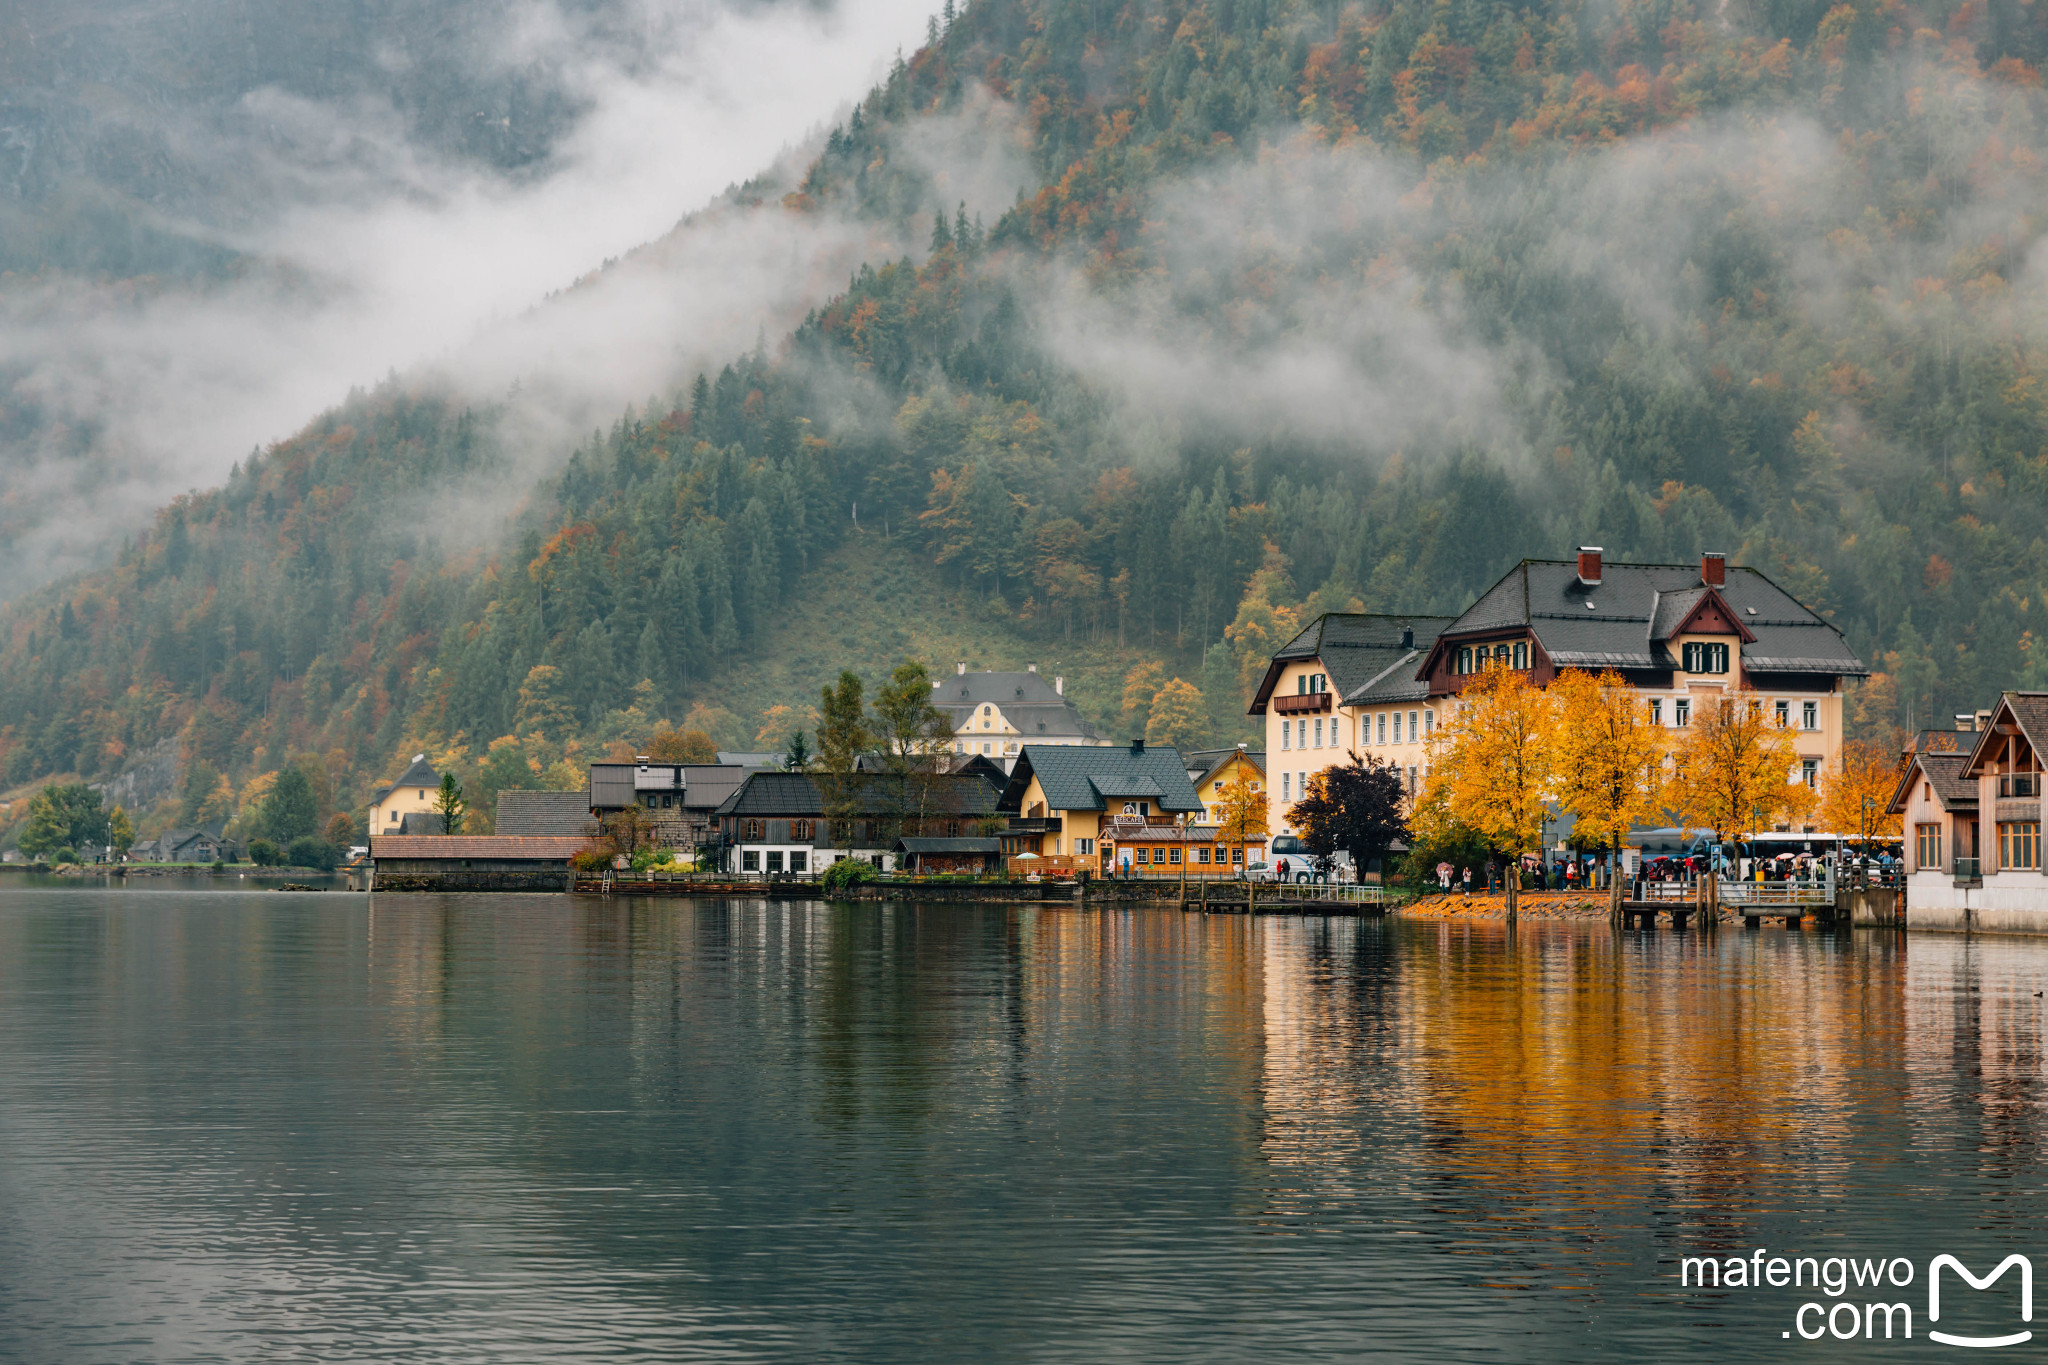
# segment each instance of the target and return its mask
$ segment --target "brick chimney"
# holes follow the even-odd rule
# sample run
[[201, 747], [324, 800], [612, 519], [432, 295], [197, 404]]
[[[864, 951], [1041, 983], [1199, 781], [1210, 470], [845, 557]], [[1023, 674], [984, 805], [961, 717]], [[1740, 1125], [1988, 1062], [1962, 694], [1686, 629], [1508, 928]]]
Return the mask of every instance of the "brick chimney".
[[1578, 579], [1583, 586], [1597, 586], [1602, 580], [1602, 547], [1594, 546], [1580, 546], [1577, 557]]
[[1056, 694], [1064, 696], [1064, 677], [1056, 675], [1055, 680], [1055, 688]]
[[956, 664], [956, 676], [965, 676], [967, 670], [964, 662], [960, 662]]
[[1704, 585], [1717, 588], [1724, 587], [1726, 583], [1726, 573], [1725, 554], [1718, 552], [1703, 552], [1701, 559], [1701, 580]]
[[1037, 674], [1038, 670], [1036, 663], [1027, 664], [1027, 671], [1033, 674]]

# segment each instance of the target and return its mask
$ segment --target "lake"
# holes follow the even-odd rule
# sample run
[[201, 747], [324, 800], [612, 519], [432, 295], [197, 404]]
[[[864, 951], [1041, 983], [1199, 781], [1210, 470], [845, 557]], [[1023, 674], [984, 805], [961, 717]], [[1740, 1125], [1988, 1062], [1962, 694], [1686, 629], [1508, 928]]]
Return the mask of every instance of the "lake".
[[[1949, 1274], [1939, 1324], [1926, 1321], [1930, 1259], [1951, 1253], [1981, 1276], [2006, 1254], [2048, 1255], [2043, 1046], [2048, 943], [1879, 932], [1616, 933], [1603, 924], [1498, 925], [1013, 907], [283, 893], [193, 887], [13, 889], [0, 895], [0, 1358], [39, 1361], [433, 1360], [1234, 1361], [1257, 1359], [1865, 1358], [1875, 1352], [1955, 1354], [1925, 1334], [2015, 1331], [2015, 1277], [1977, 1294]], [[1683, 1257], [1756, 1263], [1805, 1257], [1848, 1287], [1680, 1284]], [[1885, 1344], [1876, 1299], [1909, 1305], [1915, 1337]], [[1849, 1266], [1894, 1280], [1857, 1288]]]

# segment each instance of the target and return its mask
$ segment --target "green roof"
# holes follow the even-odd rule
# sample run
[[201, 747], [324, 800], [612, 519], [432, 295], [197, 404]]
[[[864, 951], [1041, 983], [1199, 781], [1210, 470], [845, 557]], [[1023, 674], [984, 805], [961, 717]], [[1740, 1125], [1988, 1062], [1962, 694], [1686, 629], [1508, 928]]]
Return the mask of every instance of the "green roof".
[[998, 808], [1013, 813], [1020, 811], [1024, 794], [1035, 775], [1045, 793], [1048, 810], [1104, 810], [1113, 793], [1151, 799], [1160, 811], [1196, 811], [1202, 808], [1178, 751], [1170, 746], [1140, 750], [1124, 747], [1024, 745]]

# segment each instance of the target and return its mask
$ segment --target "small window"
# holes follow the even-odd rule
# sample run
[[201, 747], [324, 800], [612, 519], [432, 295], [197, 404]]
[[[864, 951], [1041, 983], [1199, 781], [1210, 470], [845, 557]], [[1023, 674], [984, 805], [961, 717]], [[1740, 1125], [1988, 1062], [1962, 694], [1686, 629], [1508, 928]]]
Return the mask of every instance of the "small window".
[[750, 819], [744, 824], [743, 838], [752, 841], [757, 841], [765, 837], [765, 825], [763, 821], [756, 819]]
[[1648, 714], [1650, 723], [1655, 726], [1661, 726], [1663, 722], [1663, 707], [1661, 699], [1652, 699], [1648, 703]]
[[1287, 720], [1283, 719], [1280, 726], [1281, 750], [1286, 751], [1291, 750], [1291, 735], [1292, 729], [1291, 725]]
[[1179, 865], [1181, 862], [1181, 849], [1177, 847], [1168, 850], [1168, 860], [1171, 865]]
[[1679, 728], [1684, 728], [1689, 725], [1690, 715], [1690, 700], [1682, 698], [1676, 700], [1674, 704], [1674, 725]]
[[1728, 647], [1724, 644], [1695, 642], [1684, 645], [1682, 653], [1683, 670], [1691, 673], [1710, 674], [1722, 674], [1728, 671]]
[[1094, 840], [1090, 838], [1076, 838], [1075, 843], [1075, 854], [1080, 855], [1092, 854], [1094, 850]]
[[790, 871], [794, 873], [807, 874], [809, 870], [808, 855], [807, 851], [792, 851], [789, 856]]
[[1410, 711], [1407, 716], [1408, 742], [1412, 744], [1418, 742], [1418, 712]]
[[1460, 674], [1470, 674], [1473, 670], [1473, 650], [1469, 647], [1461, 647], [1458, 651], [1456, 671]]
[[1424, 710], [1422, 714], [1423, 724], [1423, 737], [1425, 741], [1431, 738], [1433, 731], [1433, 710]]
[[1513, 646], [1513, 667], [1519, 671], [1528, 668], [1528, 643], [1518, 641]]
[[1283, 800], [1287, 800], [1291, 799], [1291, 773], [1283, 770], [1283, 785], [1282, 796]]
[[1938, 869], [1942, 866], [1941, 827], [1937, 822], [1916, 825], [1916, 866], [1921, 869]]
[[1377, 717], [1377, 730], [1378, 738], [1377, 743], [1382, 746], [1386, 744], [1386, 713], [1379, 713]]
[[1814, 730], [1819, 728], [1817, 703], [1812, 701], [1802, 703], [1802, 728], [1808, 730]]
[[1203, 846], [1196, 850], [1197, 856], [1197, 862], [1200, 864], [1209, 864], [1211, 861], [1211, 848], [1208, 846]]
[[2000, 852], [2000, 869], [2031, 870], [2039, 868], [2039, 821], [2023, 822], [2003, 822], [1999, 824]]
[[1323, 720], [1317, 719], [1314, 723], [1314, 746], [1318, 748], [1323, 747]]
[[743, 870], [752, 873], [760, 872], [760, 854], [758, 850], [745, 850], [742, 855], [742, 862]]
[[1242, 864], [1244, 861], [1244, 851], [1242, 847], [1232, 848], [1231, 855], [1231, 860], [1233, 864]]
[[1803, 758], [1800, 765], [1800, 782], [1811, 789], [1817, 785], [1817, 772], [1819, 760], [1814, 758]]
[[782, 850], [769, 850], [767, 854], [767, 871], [772, 874], [780, 874], [783, 870], [784, 856]]
[[1777, 724], [1781, 727], [1790, 727], [1790, 703], [1784, 700], [1780, 700], [1775, 703], [1775, 717]]

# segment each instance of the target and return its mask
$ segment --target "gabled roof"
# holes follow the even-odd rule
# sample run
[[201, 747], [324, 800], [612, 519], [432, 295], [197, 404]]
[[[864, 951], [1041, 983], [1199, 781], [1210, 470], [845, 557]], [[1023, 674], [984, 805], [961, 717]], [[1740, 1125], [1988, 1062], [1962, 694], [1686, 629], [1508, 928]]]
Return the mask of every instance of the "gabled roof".
[[1186, 755], [1188, 766], [1195, 770], [1191, 779], [1197, 791], [1234, 760], [1240, 758], [1263, 776], [1266, 771], [1264, 751], [1231, 748], [1226, 750], [1193, 751]]
[[1975, 780], [1987, 756], [2001, 747], [1996, 742], [2003, 726], [2014, 726], [2039, 755], [2048, 755], [2048, 691], [2009, 691], [2003, 693], [1991, 711], [1989, 722], [1976, 737], [1976, 742], [1971, 748], [1961, 775], [1966, 779]]
[[1083, 720], [1075, 706], [1042, 675], [1034, 671], [1019, 672], [986, 670], [935, 677], [931, 703], [949, 714], [956, 729], [983, 704], [994, 705], [1016, 729], [1027, 737], [1033, 736], [1098, 738], [1097, 732]]
[[579, 791], [542, 791], [506, 790], [498, 794], [495, 827], [498, 836], [578, 836], [592, 822], [588, 793]]
[[371, 804], [380, 803], [393, 791], [403, 787], [416, 787], [435, 788], [440, 785], [441, 776], [423, 755], [416, 755], [411, 763], [395, 781], [388, 785], [376, 789], [372, 797]]
[[1405, 685], [1413, 679], [1412, 671], [1403, 675], [1398, 667], [1412, 657], [1418, 661], [1453, 618], [1439, 616], [1326, 613], [1307, 625], [1274, 656], [1251, 701], [1248, 714], [1263, 715], [1282, 670], [1289, 664], [1319, 659], [1329, 675], [1332, 690], [1343, 704], [1352, 705], [1377, 686]]
[[1514, 629], [1529, 630], [1554, 665], [1565, 667], [1670, 670], [1676, 664], [1666, 644], [1700, 613], [1717, 605], [1727, 612], [1744, 644], [1743, 664], [1746, 671], [1861, 676], [1869, 672], [1837, 630], [1755, 569], [1727, 565], [1725, 584], [1715, 589], [1701, 583], [1699, 565], [1604, 563], [1598, 584], [1582, 584], [1575, 561], [1523, 560], [1441, 633], [1436, 649], [1450, 648], [1463, 639]]
[[1923, 780], [1928, 781], [1944, 812], [1975, 812], [1978, 807], [1978, 791], [1974, 781], [1967, 781], [1961, 776], [1969, 755], [1959, 752], [1922, 752], [1906, 756], [1893, 797], [1887, 808], [1889, 814], [1903, 814], [1913, 783]]
[[[1048, 810], [1104, 810], [1109, 799], [1150, 798], [1163, 811], [1193, 811], [1202, 808], [1178, 751], [1169, 746], [1149, 748], [1038, 745], [1025, 744], [1003, 794], [999, 809], [1013, 813], [1021, 809], [1023, 796], [1035, 775], [1046, 795]], [[1119, 791], [1115, 798], [1104, 792], [1104, 783]]]

